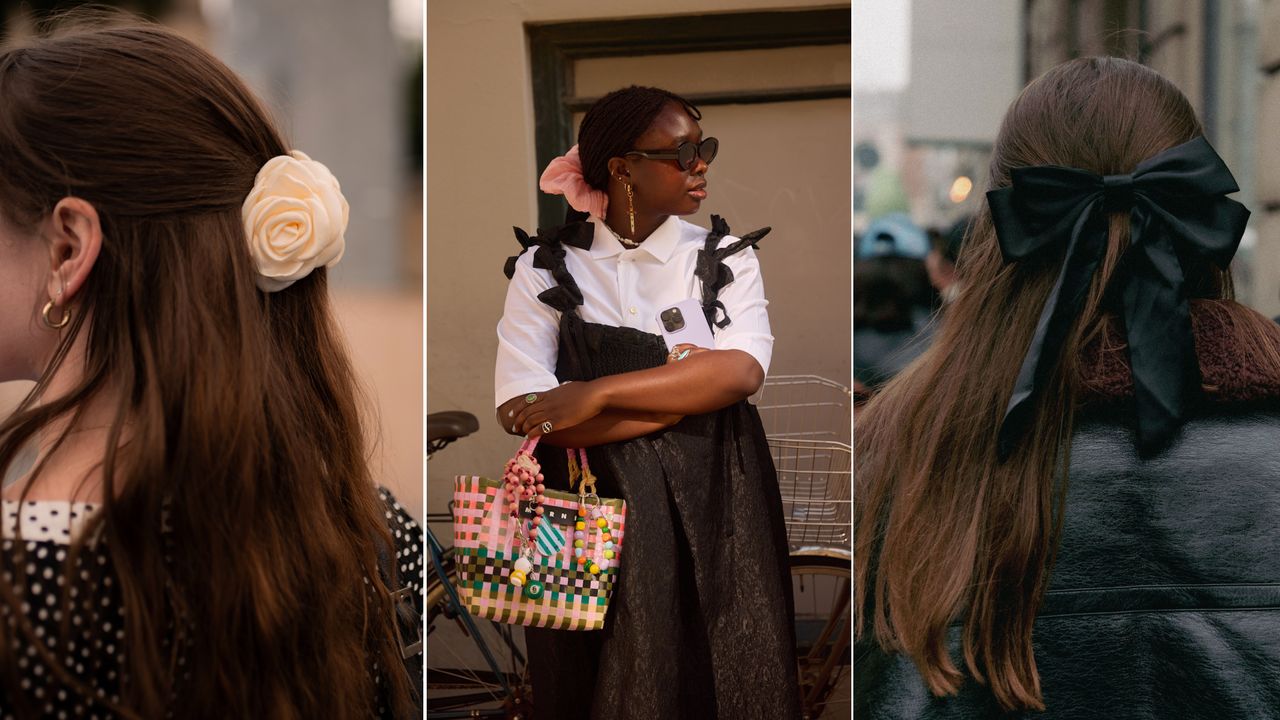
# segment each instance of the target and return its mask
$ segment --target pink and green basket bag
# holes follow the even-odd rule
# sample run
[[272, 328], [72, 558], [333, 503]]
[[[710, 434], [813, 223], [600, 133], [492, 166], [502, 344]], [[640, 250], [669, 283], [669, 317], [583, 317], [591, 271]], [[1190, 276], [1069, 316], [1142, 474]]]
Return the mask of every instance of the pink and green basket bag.
[[567, 450], [571, 489], [576, 484], [577, 494], [544, 489], [539, 465], [532, 455], [538, 438], [526, 440], [507, 465], [502, 481], [474, 476], [456, 476], [454, 498], [454, 559], [457, 571], [459, 596], [473, 615], [512, 624], [570, 630], [602, 629], [618, 571], [626, 516], [625, 500], [598, 497], [584, 450]]

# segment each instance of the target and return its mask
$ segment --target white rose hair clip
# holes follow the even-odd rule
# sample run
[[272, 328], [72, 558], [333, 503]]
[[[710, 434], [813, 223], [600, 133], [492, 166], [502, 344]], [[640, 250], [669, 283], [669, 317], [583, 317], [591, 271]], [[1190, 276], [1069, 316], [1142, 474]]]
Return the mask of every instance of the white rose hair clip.
[[295, 149], [288, 154], [272, 158], [257, 173], [254, 185], [242, 207], [242, 217], [250, 251], [258, 271], [257, 284], [263, 292], [274, 292], [285, 289], [320, 266], [331, 267], [342, 258], [345, 247], [344, 233], [348, 224], [349, 208], [337, 181], [327, 167]]

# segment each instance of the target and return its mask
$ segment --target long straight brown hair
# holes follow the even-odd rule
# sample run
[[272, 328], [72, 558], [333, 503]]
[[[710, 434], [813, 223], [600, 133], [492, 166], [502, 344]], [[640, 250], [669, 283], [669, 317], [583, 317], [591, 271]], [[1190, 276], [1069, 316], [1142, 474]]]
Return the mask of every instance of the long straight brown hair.
[[[109, 439], [103, 450], [103, 506], [83, 535], [104, 541], [127, 620], [119, 703], [90, 695], [82, 680], [67, 671], [65, 638], [56, 644], [35, 634], [14, 587], [0, 587], [9, 622], [0, 623], [0, 693], [18, 709], [33, 702], [21, 685], [16, 658], [34, 646], [49, 668], [91, 704], [127, 717], [368, 718], [382, 702], [399, 718], [416, 713], [416, 695], [400, 655], [389, 589], [378, 558], [395, 556], [381, 501], [369, 473], [356, 381], [329, 305], [326, 273], [322, 267], [283, 292], [260, 293], [241, 220], [241, 206], [264, 162], [291, 149], [244, 84], [217, 59], [170, 31], [131, 19], [84, 17], [0, 54], [0, 209], [11, 223], [30, 232], [63, 196], [81, 197], [97, 208], [103, 233], [101, 255], [72, 307], [74, 318], [33, 392], [0, 427], [0, 473], [9, 469], [25, 446], [58, 419], [73, 419], [107, 387], [121, 390]], [[44, 397], [48, 383], [77, 337], [84, 337], [87, 357], [83, 378], [63, 397]], [[62, 594], [64, 620], [75, 603], [93, 603], [104, 590], [91, 584]], [[23, 586], [22, 542], [0, 560]], [[86, 545], [76, 540], [66, 561], [68, 586], [78, 579], [72, 569]]]
[[[948, 626], [961, 621], [964, 666], [975, 681], [986, 684], [1003, 709], [1044, 709], [1032, 644], [1032, 627], [1048, 581], [1060, 533], [1074, 415], [1080, 383], [1080, 350], [1115, 323], [1107, 289], [1128, 243], [1129, 213], [1111, 215], [1107, 251], [1088, 293], [1083, 312], [1072, 324], [1063, 354], [1040, 396], [1033, 424], [1021, 447], [1004, 463], [997, 462], [996, 435], [1019, 368], [1065, 253], [1005, 265], [985, 203], [970, 229], [957, 267], [964, 292], [947, 310], [932, 346], [860, 411], [855, 431], [856, 530], [855, 543], [857, 634], [871, 633], [880, 647], [910, 656], [933, 694], [955, 694], [966, 677], [948, 651]], [[1102, 175], [1132, 172], [1140, 161], [1203, 134], [1191, 105], [1171, 83], [1143, 65], [1116, 58], [1084, 58], [1057, 66], [1026, 87], [1009, 109], [995, 143], [989, 171], [990, 188], [1008, 186], [1011, 168], [1049, 164], [1078, 168]], [[1280, 332], [1271, 321], [1231, 301], [1230, 275], [1210, 265], [1184, 262], [1188, 290], [1198, 308], [1229, 315], [1243, 360], [1280, 370]]]

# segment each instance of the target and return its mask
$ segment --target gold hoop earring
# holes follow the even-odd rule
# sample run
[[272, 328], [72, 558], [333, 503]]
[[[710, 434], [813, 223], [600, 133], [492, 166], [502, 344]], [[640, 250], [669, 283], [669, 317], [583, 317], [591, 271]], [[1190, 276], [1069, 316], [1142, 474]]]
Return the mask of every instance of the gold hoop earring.
[[631, 236], [633, 240], [636, 234], [635, 223], [634, 202], [633, 204], [634, 194], [632, 184], [627, 183], [626, 187], [628, 203], [628, 211]]
[[65, 327], [71, 319], [71, 312], [69, 308], [64, 308], [62, 316], [60, 320], [54, 323], [50, 316], [51, 312], [55, 306], [54, 302], [51, 298], [42, 309], [42, 318], [45, 325], [51, 329], [59, 329]]

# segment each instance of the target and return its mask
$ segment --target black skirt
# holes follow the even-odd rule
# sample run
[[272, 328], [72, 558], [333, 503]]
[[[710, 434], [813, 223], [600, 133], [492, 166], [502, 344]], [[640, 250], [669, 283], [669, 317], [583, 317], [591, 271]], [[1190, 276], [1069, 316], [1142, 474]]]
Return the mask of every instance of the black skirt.
[[[715, 412], [687, 417], [673, 427], [641, 438], [594, 447], [587, 451], [599, 494], [627, 500], [626, 539], [620, 555], [619, 575], [603, 631], [579, 632], [527, 628], [528, 658], [533, 682], [535, 717], [546, 720], [603, 719], [670, 720], [719, 718], [783, 720], [800, 717], [790, 576], [782, 505], [774, 469], [757, 411], [745, 400]], [[585, 380], [662, 365], [666, 354], [662, 337], [637, 330], [583, 322], [573, 311], [562, 313], [557, 374], [560, 381]], [[536, 449], [549, 487], [568, 490], [565, 451], [541, 445]]]

